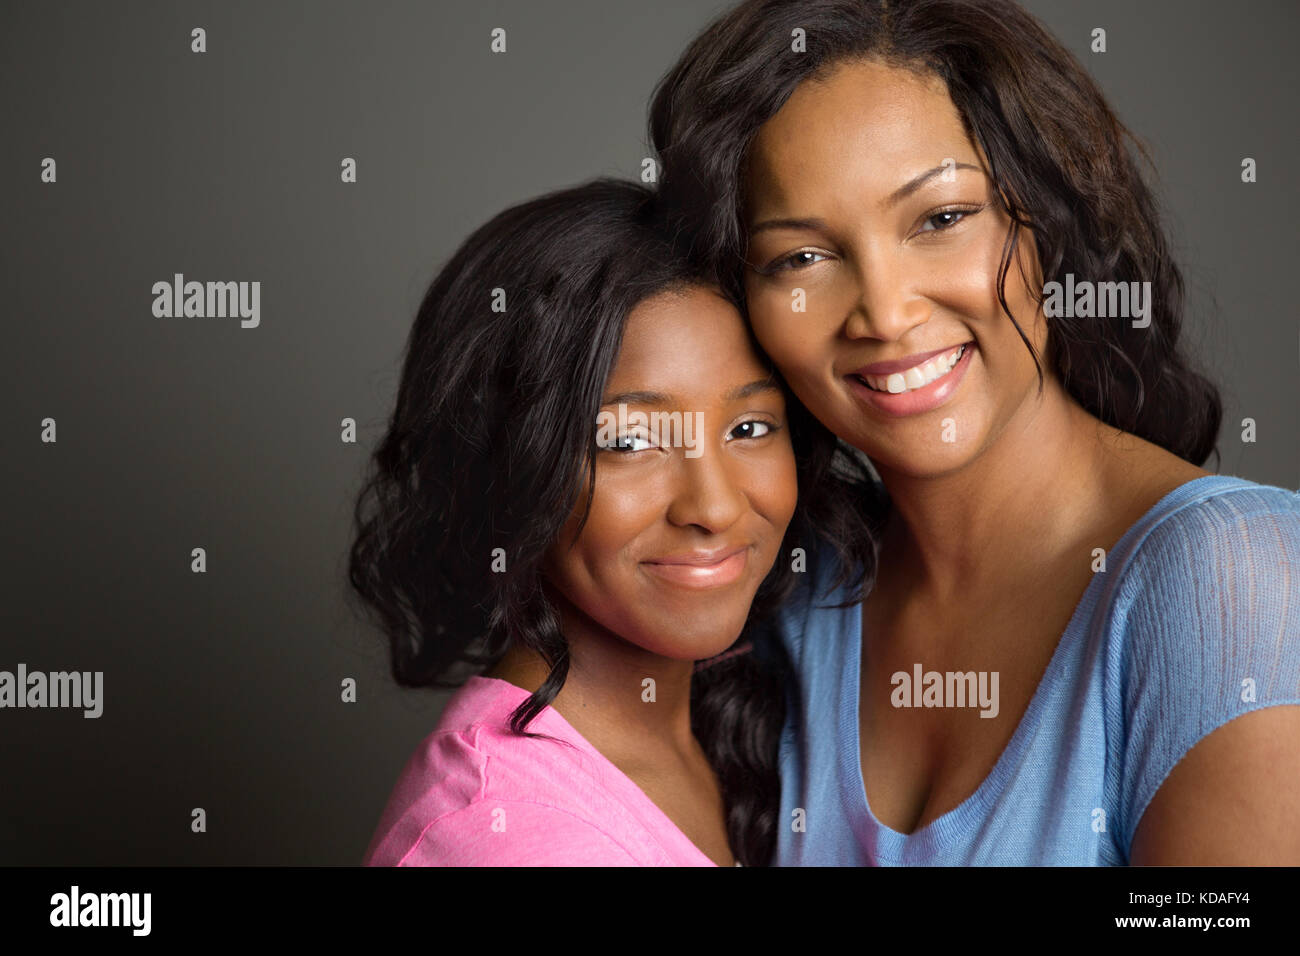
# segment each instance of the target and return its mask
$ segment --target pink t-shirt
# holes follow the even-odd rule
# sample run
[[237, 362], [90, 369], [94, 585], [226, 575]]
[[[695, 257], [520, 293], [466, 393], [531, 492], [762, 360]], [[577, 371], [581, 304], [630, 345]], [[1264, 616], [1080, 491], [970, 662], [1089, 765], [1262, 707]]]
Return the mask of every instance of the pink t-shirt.
[[528, 696], [528, 691], [500, 679], [473, 677], [451, 697], [437, 725], [404, 766], [364, 858], [367, 866], [710, 866], [714, 863], [677, 828], [634, 782], [594, 748], [550, 705], [527, 728], [564, 741], [518, 737], [508, 729], [509, 714]]

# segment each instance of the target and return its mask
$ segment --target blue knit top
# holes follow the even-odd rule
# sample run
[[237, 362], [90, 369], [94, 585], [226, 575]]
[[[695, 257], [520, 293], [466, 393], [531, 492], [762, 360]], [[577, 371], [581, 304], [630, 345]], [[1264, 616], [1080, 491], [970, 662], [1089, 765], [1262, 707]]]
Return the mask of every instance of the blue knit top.
[[859, 684], [862, 634], [860, 602], [841, 610], [823, 606], [853, 598], [845, 591], [825, 591], [837, 568], [825, 551], [812, 563], [805, 585], [780, 613], [779, 631], [793, 666], [780, 752], [782, 793], [776, 865], [1126, 865], [1133, 835], [1145, 809], [1174, 766], [1198, 741], [1229, 720], [1257, 708], [1300, 703], [1300, 493], [1221, 475], [1191, 480], [1166, 495], [1123, 535], [1084, 592], [1021, 721], [989, 775], [963, 803], [909, 835], [880, 824], [869, 808], [859, 759]]

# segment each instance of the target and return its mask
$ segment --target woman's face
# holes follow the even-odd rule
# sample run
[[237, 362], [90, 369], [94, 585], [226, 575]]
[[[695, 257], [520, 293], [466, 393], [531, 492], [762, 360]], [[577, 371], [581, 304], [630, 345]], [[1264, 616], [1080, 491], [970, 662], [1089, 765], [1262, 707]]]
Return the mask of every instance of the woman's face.
[[[783, 395], [755, 354], [739, 313], [708, 288], [692, 287], [683, 295], [663, 294], [641, 303], [628, 317], [619, 359], [607, 384], [597, 435], [603, 446], [597, 456], [590, 514], [580, 534], [575, 534], [583, 496], [546, 562], [546, 579], [578, 613], [613, 636], [670, 659], [697, 660], [725, 651], [742, 631], [755, 592], [774, 563], [796, 503], [796, 476]], [[677, 413], [675, 420], [654, 418], [655, 413]]]
[[[1022, 404], [1032, 400], [1039, 386], [1033, 359], [997, 301], [997, 272], [1010, 221], [997, 205], [982, 153], [970, 142], [942, 80], [871, 61], [842, 64], [820, 81], [804, 81], [759, 132], [751, 149], [744, 216], [750, 239], [744, 281], [753, 330], [800, 399], [831, 431], [869, 455], [881, 471], [926, 477], [952, 471], [973, 459], [994, 441]], [[1046, 324], [1025, 276], [1040, 286], [1032, 236], [1024, 231], [1005, 283], [1008, 306], [1040, 354], [1046, 340]]]

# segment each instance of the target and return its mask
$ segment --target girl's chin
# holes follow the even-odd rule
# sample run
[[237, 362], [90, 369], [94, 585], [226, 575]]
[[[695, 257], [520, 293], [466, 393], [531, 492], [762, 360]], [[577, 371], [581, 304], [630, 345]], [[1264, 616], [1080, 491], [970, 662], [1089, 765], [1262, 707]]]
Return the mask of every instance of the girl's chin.
[[692, 662], [712, 658], [725, 653], [734, 646], [744, 622], [743, 617], [740, 622], [733, 627], [707, 633], [702, 633], [697, 636], [674, 633], [671, 642], [653, 642], [647, 641], [641, 645], [644, 649], [670, 660]]

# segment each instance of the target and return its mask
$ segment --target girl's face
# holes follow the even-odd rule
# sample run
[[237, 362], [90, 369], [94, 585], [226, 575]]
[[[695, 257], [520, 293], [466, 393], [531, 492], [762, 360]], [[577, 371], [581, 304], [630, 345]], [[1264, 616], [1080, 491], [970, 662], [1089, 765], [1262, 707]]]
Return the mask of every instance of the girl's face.
[[597, 434], [602, 447], [596, 461], [590, 514], [580, 534], [575, 533], [585, 492], [546, 562], [546, 578], [574, 610], [613, 636], [670, 659], [697, 660], [726, 651], [742, 630], [755, 592], [775, 561], [796, 503], [796, 475], [783, 395], [753, 350], [741, 317], [721, 296], [698, 286], [681, 295], [661, 294], [642, 303], [628, 316], [619, 359], [607, 384]]
[[[954, 471], [990, 445], [1039, 387], [1033, 359], [997, 301], [997, 272], [1010, 221], [997, 205], [982, 153], [970, 142], [942, 80], [869, 60], [839, 65], [822, 80], [802, 82], [775, 116], [762, 126], [751, 148], [744, 218], [750, 238], [744, 280], [753, 331], [800, 399], [833, 432], [870, 456], [880, 470], [922, 477]], [[1046, 340], [1046, 324], [1030, 285], [1041, 287], [1031, 233], [1024, 232], [1006, 278], [1007, 304], [1040, 355]]]

